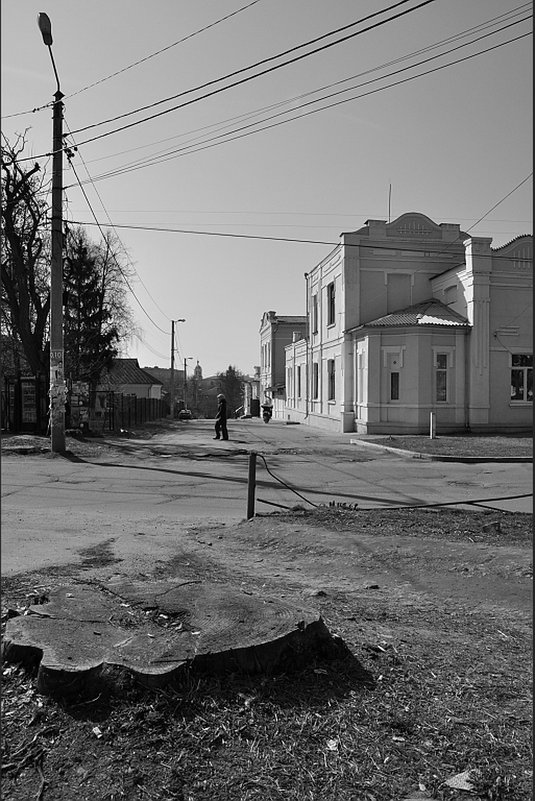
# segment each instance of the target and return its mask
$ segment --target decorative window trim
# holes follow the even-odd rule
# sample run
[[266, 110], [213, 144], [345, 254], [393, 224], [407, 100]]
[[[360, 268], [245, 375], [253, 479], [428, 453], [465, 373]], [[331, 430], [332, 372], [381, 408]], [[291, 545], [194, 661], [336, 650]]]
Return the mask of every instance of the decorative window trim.
[[399, 359], [398, 360], [400, 369], [404, 367], [404, 357], [406, 346], [402, 346], [385, 346], [381, 348], [383, 355], [383, 365], [385, 368], [389, 367], [388, 356], [391, 355], [398, 355]]

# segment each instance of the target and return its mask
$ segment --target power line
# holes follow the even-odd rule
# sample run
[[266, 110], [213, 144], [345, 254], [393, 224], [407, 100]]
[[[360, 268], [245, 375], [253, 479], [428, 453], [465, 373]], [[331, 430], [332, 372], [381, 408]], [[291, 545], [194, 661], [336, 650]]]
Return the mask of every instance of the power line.
[[[129, 281], [120, 264], [116, 257], [114, 256], [118, 268], [128, 288], [143, 312], [158, 330], [165, 334], [168, 333], [161, 328], [157, 324], [147, 312], [131, 286]], [[92, 215], [103, 239], [105, 240], [105, 236], [100, 223], [93, 209], [86, 192], [79, 179], [76, 169], [71, 162], [71, 166], [74, 172], [81, 190]], [[86, 225], [84, 224], [73, 221], [73, 224]]]
[[139, 334], [135, 333], [134, 336], [143, 345], [152, 353], [160, 358], [164, 359], [168, 359], [168, 355], [165, 355], [158, 352], [151, 347]]
[[[527, 3], [509, 12], [505, 13], [439, 41], [365, 71], [282, 101], [228, 118], [222, 122], [209, 124], [190, 131], [186, 133], [165, 138], [152, 143], [131, 148], [93, 160], [91, 163], [114, 157], [126, 153], [144, 149], [153, 145], [178, 139], [202, 131], [224, 127], [235, 121], [250, 118], [302, 99], [314, 94], [364, 76], [409, 59], [421, 54], [466, 37], [476, 31], [481, 31], [500, 23], [517, 15], [527, 6], [532, 4]], [[154, 155], [166, 155], [166, 151]], [[447, 51], [442, 55], [447, 55], [451, 51]]]
[[[184, 229], [150, 226], [140, 226], [121, 224], [116, 224], [117, 229], [138, 230], [160, 233], [174, 233], [192, 235], [254, 240], [303, 244], [324, 245], [334, 247], [340, 246], [340, 242], [335, 242], [322, 240], [302, 239], [286, 237], [278, 237], [213, 231]], [[421, 250], [422, 254], [437, 255], [457, 255], [446, 249], [441, 250], [426, 244]], [[413, 253], [417, 250], [414, 246], [405, 248], [401, 247], [390, 247], [381, 245], [381, 250], [390, 250], [394, 252], [407, 251]], [[378, 245], [368, 245], [360, 243], [356, 246], [346, 242], [344, 247], [358, 247], [362, 249], [374, 249]], [[508, 260], [509, 257], [490, 254], [490, 258]], [[73, 221], [74, 224], [83, 225], [92, 225], [96, 223]], [[516, 260], [531, 263], [532, 259], [522, 257]], [[529, 179], [531, 175], [522, 181], [515, 189], [519, 187]], [[510, 196], [511, 192], [499, 201], [501, 202]], [[357, 232], [343, 232], [348, 234]]]
[[[93, 181], [83, 157], [79, 152], [76, 144], [73, 144], [74, 150], [78, 152], [87, 174], [90, 181], [111, 227], [115, 230], [115, 227], [108, 212], [105, 207], [99, 192]], [[133, 269], [148, 295], [164, 317], [167, 317], [163, 311], [152, 296], [135, 267], [129, 259], [129, 255], [124, 245], [121, 241], [119, 237], [117, 237], [125, 255], [130, 264], [131, 268]], [[73, 141], [74, 142], [70, 129], [66, 121], [65, 122], [66, 126]], [[73, 166], [70, 157], [68, 162]]]
[[[227, 20], [259, 2], [261, 0], [252, 0], [252, 2], [201, 28], [173, 43], [115, 72], [80, 89], [67, 96], [67, 99], [71, 98], [129, 70], [200, 34], [206, 31], [222, 22]], [[3, 115], [5, 119], [11, 118], [37, 112], [53, 106], [52, 102], [33, 109], [8, 115]]]
[[533, 172], [532, 172], [527, 176], [509, 192], [503, 197], [495, 204], [481, 217], [471, 226], [466, 230], [469, 231], [477, 225], [495, 209], [509, 197], [519, 188], [525, 183], [533, 176]]
[[[113, 122], [155, 107], [229, 79], [271, 62], [310, 45], [353, 27], [405, 4], [411, 0], [400, 0], [400, 1], [382, 10], [369, 15], [347, 25], [322, 35], [306, 42], [237, 70], [184, 91], [135, 109], [120, 115], [77, 129], [74, 133], [78, 133]], [[272, 71], [283, 67], [347, 40], [413, 11], [421, 7], [417, 5], [414, 9], [410, 9], [372, 26], [362, 31], [356, 32], [312, 51], [301, 55], [216, 91], [222, 91]], [[436, 0], [426, 0], [420, 5], [426, 5]], [[176, 109], [170, 109], [155, 116], [171, 111]], [[214, 93], [209, 93], [206, 97]]]
[[[514, 38], [448, 63], [368, 91], [355, 96], [339, 100], [318, 108], [314, 108], [300, 114], [240, 133], [246, 129], [252, 128], [260, 123], [252, 123], [235, 130], [209, 138], [195, 145], [186, 145], [161, 158], [155, 156], [152, 160], [125, 166], [94, 177], [95, 182], [101, 180], [163, 163], [172, 159], [192, 154], [274, 128], [312, 115], [332, 108], [345, 103], [357, 100], [414, 80], [482, 55], [531, 35], [530, 32]], [[326, 100], [330, 95], [296, 107], [293, 111], [308, 105]], [[277, 117], [290, 112], [283, 112], [267, 118], [261, 122]], [[368, 83], [383, 79], [389, 76], [384, 76], [365, 83]], [[396, 71], [401, 72], [412, 67]], [[220, 141], [211, 141], [215, 139]], [[350, 87], [354, 89], [358, 87]]]
[[[389, 18], [333, 42], [284, 62], [230, 84], [207, 93], [150, 116], [97, 135], [81, 141], [80, 146], [95, 141], [155, 119], [177, 110], [188, 106], [207, 98], [221, 93], [283, 67], [348, 40], [417, 10], [437, 0], [424, 0], [420, 4], [411, 9], [402, 12]], [[72, 132], [77, 133], [105, 123], [98, 123]], [[181, 94], [186, 94], [194, 90], [190, 90]]]
[[167, 46], [105, 77], [86, 86], [67, 96], [67, 99], [71, 98], [129, 70], [171, 49], [176, 46], [185, 42], [194, 37], [231, 18], [261, 1], [259, 0], [253, 0], [249, 3], [236, 10], [203, 27]]

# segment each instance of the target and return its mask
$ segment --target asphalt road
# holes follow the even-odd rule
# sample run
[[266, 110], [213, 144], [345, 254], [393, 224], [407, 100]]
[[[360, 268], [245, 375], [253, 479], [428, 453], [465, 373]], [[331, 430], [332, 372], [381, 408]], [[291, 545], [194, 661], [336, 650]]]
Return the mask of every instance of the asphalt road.
[[230, 442], [214, 442], [212, 421], [191, 421], [174, 424], [173, 430], [145, 438], [121, 438], [113, 441], [114, 448], [94, 458], [74, 453], [70, 455], [2, 455], [2, 575], [8, 575], [79, 560], [82, 550], [113, 540], [115, 551], [131, 558], [149, 552], [156, 558], [164, 558], [167, 551], [178, 543], [181, 529], [203, 525], [222, 526], [245, 519], [247, 513], [248, 477], [251, 451], [257, 452], [255, 512], [264, 513], [300, 505], [306, 508], [320, 504], [356, 504], [363, 509], [412, 505], [480, 502], [477, 507], [532, 512], [532, 497], [503, 501], [496, 498], [532, 493], [532, 465], [499, 463], [469, 464], [426, 461], [350, 443], [350, 435], [333, 435], [301, 426], [247, 420], [230, 422]]

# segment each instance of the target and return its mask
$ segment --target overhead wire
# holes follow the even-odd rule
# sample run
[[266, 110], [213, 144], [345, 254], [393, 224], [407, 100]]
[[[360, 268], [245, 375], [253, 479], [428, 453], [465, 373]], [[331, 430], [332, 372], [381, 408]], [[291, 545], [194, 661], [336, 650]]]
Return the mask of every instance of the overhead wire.
[[[89, 84], [74, 92], [66, 96], [66, 99], [70, 99], [123, 73], [179, 45], [242, 12], [261, 1], [259, 0], [251, 0], [253, 1], [244, 6], [193, 32], [171, 44], [138, 60], [115, 72]], [[37, 112], [54, 106], [52, 101], [39, 107], [3, 116], [6, 119]]]
[[[254, 117], [282, 106], [291, 104], [297, 101], [355, 79], [399, 63], [424, 53], [466, 37], [477, 31], [482, 31], [504, 21], [504, 18], [511, 18], [518, 14], [523, 6], [512, 11], [498, 16], [439, 41], [421, 48], [415, 51], [359, 73], [298, 95], [263, 107], [228, 118], [221, 122], [209, 124], [175, 136], [165, 138], [149, 144], [127, 149], [95, 159], [91, 163], [103, 160], [150, 147], [157, 144], [182, 138], [203, 131], [227, 127], [233, 122]], [[154, 154], [153, 158], [157, 155], [167, 155], [170, 151], [161, 151], [160, 154]], [[491, 33], [496, 33], [505, 29], [502, 28]], [[447, 55], [451, 51], [446, 51], [441, 55]]]
[[[267, 130], [292, 122], [355, 100], [363, 98], [422, 77], [469, 60], [520, 40], [533, 34], [529, 32], [497, 44], [485, 49], [436, 67], [349, 98], [341, 99], [319, 108], [313, 108], [307, 111], [276, 122], [249, 130], [260, 123], [252, 123], [229, 132], [212, 137], [193, 145], [186, 145], [162, 157], [158, 157], [118, 168], [96, 176], [95, 181], [103, 180], [167, 162], [176, 158], [196, 153]], [[352, 87], [328, 96], [314, 100], [296, 107], [292, 111], [312, 104], [316, 104], [336, 95], [350, 91], [358, 87]], [[264, 119], [262, 123], [291, 112], [283, 112]], [[411, 69], [416, 65], [409, 66], [390, 74], [392, 75]], [[370, 80], [363, 85], [381, 80], [388, 76], [384, 76]], [[435, 56], [425, 61], [441, 57]]]
[[[108, 119], [79, 128], [73, 133], [79, 133], [114, 122], [155, 107], [222, 82], [269, 63], [302, 49], [383, 14], [411, 1], [409, 0], [400, 0], [391, 6], [368, 15], [354, 22], [284, 51], [261, 60], [232, 72], [183, 91]], [[215, 91], [222, 91], [281, 68], [295, 62], [303, 59], [348, 40], [414, 11], [436, 0], [424, 0], [420, 4], [373, 25], [361, 31], [355, 32], [333, 42], [325, 45], [310, 52], [305, 53], [234, 83]], [[153, 116], [159, 116], [163, 113], [168, 113], [179, 107], [175, 107]], [[202, 97], [210, 96], [211, 93]]]
[[[340, 39], [309, 52], [302, 54], [284, 62], [225, 86], [219, 88], [205, 94], [141, 119], [86, 139], [79, 142], [79, 146], [101, 139], [153, 120], [177, 110], [245, 83], [277, 70], [341, 43], [413, 12], [436, 1], [437, 0], [423, 0], [417, 6], [399, 13]], [[392, 9], [409, 1], [401, 0], [401, 1], [380, 12], [375, 13], [363, 19], [368, 19]], [[73, 130], [73, 134], [77, 134], [91, 128], [106, 124], [106, 121]], [[175, 96], [175, 98], [195, 91], [200, 87], [196, 88]], [[263, 61], [270, 61], [281, 56], [279, 54]], [[51, 152], [34, 157], [37, 158], [52, 155]], [[364, 20], [360, 20], [347, 27], [359, 24]], [[237, 72], [243, 72], [253, 67], [248, 67]], [[214, 82], [220, 82], [225, 78], [219, 78]], [[333, 34], [324, 34], [320, 39]], [[134, 113], [138, 113], [141, 109], [137, 109]], [[301, 45], [295, 50], [306, 45]], [[24, 161], [28, 159], [20, 159]]]
[[[202, 236], [208, 236], [228, 238], [304, 244], [323, 245], [334, 247], [340, 246], [340, 242], [286, 237], [279, 237], [203, 230], [183, 229], [167, 227], [145, 226], [122, 224], [115, 223], [115, 227], [120, 229], [149, 231], [159, 233], [173, 233]], [[422, 253], [433, 255], [454, 255], [442, 250], [432, 247], [428, 243], [421, 249]], [[382, 246], [382, 249], [397, 252], [409, 251], [414, 254], [416, 247], [406, 248]], [[356, 246], [349, 243], [344, 243], [344, 247], [358, 247], [362, 249], [373, 249], [373, 246], [360, 243]], [[75, 224], [84, 225], [92, 225], [96, 223], [75, 221]], [[521, 257], [518, 261], [531, 262], [527, 257]], [[495, 255], [492, 258], [506, 259], [510, 257]], [[516, 188], [526, 182], [522, 181]], [[509, 197], [511, 193], [506, 196]]]
[[[107, 218], [109, 224], [114, 231], [125, 255], [130, 264], [131, 268], [133, 269], [148, 295], [162, 315], [167, 319], [167, 315], [165, 314], [151, 294], [146, 285], [132, 263], [128, 253], [124, 245], [118, 236], [113, 222], [108, 212], [105, 207], [101, 196], [93, 181], [83, 157], [74, 141], [74, 137], [70, 131], [68, 124], [65, 119], [65, 124], [70, 136], [73, 141], [73, 148], [78, 154], [80, 158], [99, 201], [102, 208]], [[69, 161], [72, 167], [72, 161], [70, 158]]]
[[[124, 271], [117, 258], [114, 256], [118, 268], [127, 287], [146, 316], [154, 326], [155, 328], [163, 333], [167, 334], [153, 319], [146, 310], [133, 289], [128, 279], [128, 277]], [[72, 163], [70, 163], [84, 197], [96, 224], [104, 240], [105, 239], [105, 235], [101, 225], [95, 213], [85, 190], [81, 183], [75, 167]], [[79, 224], [75, 220], [72, 224]], [[81, 225], [85, 225], [85, 223], [81, 223]]]
[[71, 98], [126, 72], [175, 47], [229, 19], [257, 4], [261, 0], [251, 0], [253, 1], [238, 9], [193, 32], [170, 44], [132, 63], [125, 67], [74, 92], [67, 96], [67, 99]]

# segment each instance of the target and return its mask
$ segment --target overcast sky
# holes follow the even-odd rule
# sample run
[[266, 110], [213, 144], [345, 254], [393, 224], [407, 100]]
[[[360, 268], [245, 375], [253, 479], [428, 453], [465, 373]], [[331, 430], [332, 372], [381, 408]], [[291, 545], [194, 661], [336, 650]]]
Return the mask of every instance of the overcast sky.
[[[188, 370], [199, 360], [206, 377], [232, 365], [249, 374], [259, 362], [259, 326], [264, 310], [293, 315], [305, 313], [304, 274], [329, 253], [343, 231], [357, 230], [370, 218], [388, 220], [391, 185], [390, 219], [411, 211], [424, 213], [437, 223], [458, 223], [473, 235], [493, 237], [493, 248], [532, 231], [532, 177], [512, 192], [532, 171], [532, 83], [531, 4], [504, 0], [436, 0], [416, 9], [422, 0], [410, 0], [387, 12], [394, 0], [153, 0], [47, 0], [2, 0], [2, 132], [10, 139], [27, 129], [28, 152], [45, 165], [52, 141], [51, 108], [32, 111], [50, 102], [56, 87], [51, 61], [36, 24], [38, 11], [51, 16], [54, 57], [65, 99], [65, 129], [79, 146], [73, 164], [90, 202], [92, 212], [69, 165], [65, 165], [66, 220], [94, 223], [93, 212], [103, 227], [126, 226], [178, 229], [183, 233], [115, 228], [136, 272], [131, 303], [141, 336], [125, 344], [123, 355], [138, 358], [141, 366], [170, 366], [171, 319], [187, 318], [177, 325], [178, 362], [189, 356]], [[381, 15], [229, 78], [224, 77], [380, 11]], [[222, 92], [223, 87], [350, 35], [345, 41]], [[93, 240], [99, 239], [99, 228], [87, 226]], [[209, 87], [181, 94], [211, 81]], [[261, 237], [300, 241], [268, 241]], [[374, 29], [352, 36], [372, 24]], [[351, 88], [326, 100], [318, 99]], [[325, 110], [316, 109], [347, 99]]]

